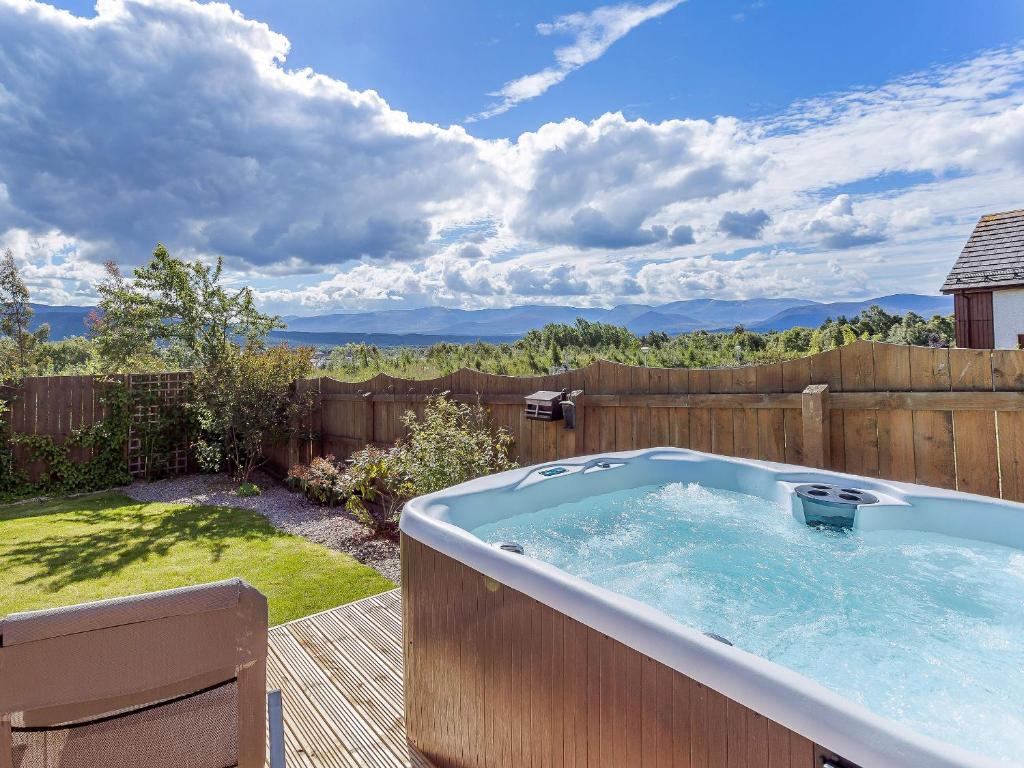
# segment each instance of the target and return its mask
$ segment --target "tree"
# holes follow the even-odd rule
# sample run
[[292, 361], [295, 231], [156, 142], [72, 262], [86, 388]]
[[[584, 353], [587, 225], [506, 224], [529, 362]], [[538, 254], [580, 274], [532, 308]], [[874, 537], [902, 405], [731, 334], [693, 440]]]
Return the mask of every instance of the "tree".
[[107, 264], [108, 277], [100, 287], [100, 311], [93, 325], [102, 353], [114, 369], [124, 370], [135, 358], [161, 353], [176, 358], [183, 367], [209, 367], [239, 347], [261, 348], [269, 331], [285, 327], [279, 317], [262, 313], [257, 309], [251, 287], [230, 290], [223, 283], [223, 263], [219, 258], [213, 267], [198, 261], [186, 262], [171, 256], [163, 244], [158, 244], [149, 263], [136, 269], [132, 279], [125, 278], [114, 264]]
[[30, 294], [14, 259], [14, 253], [7, 248], [0, 263], [0, 333], [11, 338], [13, 349], [13, 360], [10, 365], [18, 374], [28, 372], [32, 359], [32, 351], [36, 344], [46, 341], [49, 335], [49, 327], [45, 324], [32, 333], [29, 328], [34, 311], [30, 305]]
[[154, 367], [159, 358], [156, 334], [153, 327], [160, 322], [148, 301], [123, 274], [115, 262], [109, 261], [105, 263], [106, 277], [97, 287], [100, 298], [99, 310], [91, 313], [87, 319], [87, 323], [94, 337], [103, 368], [109, 371], [122, 372], [145, 370]]
[[291, 386], [295, 381], [308, 375], [311, 369], [313, 348], [291, 349], [284, 345], [265, 350], [231, 345], [213, 364], [194, 371], [192, 409], [202, 433], [193, 446], [202, 468], [208, 471], [229, 470], [242, 482], [249, 482], [252, 472], [265, 462], [265, 448], [272, 444], [285, 442], [297, 428], [298, 419], [310, 408], [309, 397], [303, 397]]

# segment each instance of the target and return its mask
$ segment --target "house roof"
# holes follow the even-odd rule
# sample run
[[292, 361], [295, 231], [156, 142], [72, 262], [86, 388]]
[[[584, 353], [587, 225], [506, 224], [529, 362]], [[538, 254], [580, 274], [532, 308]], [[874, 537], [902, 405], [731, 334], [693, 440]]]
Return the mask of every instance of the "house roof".
[[1024, 209], [990, 214], [981, 217], [941, 289], [945, 293], [973, 289], [996, 288], [1024, 285]]

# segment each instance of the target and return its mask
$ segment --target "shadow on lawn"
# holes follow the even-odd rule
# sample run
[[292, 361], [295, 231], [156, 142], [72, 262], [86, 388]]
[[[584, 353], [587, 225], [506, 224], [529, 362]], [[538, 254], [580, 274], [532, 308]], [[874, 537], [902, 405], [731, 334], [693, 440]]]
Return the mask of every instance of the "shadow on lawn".
[[[156, 513], [133, 503], [127, 503], [122, 507], [106, 505], [106, 509], [85, 509], [65, 514], [65, 522], [88, 527], [86, 531], [58, 533], [36, 540], [18, 543], [6, 548], [0, 545], [0, 559], [14, 567], [27, 567], [32, 573], [19, 581], [20, 585], [44, 580], [52, 592], [75, 583], [112, 575], [137, 562], [153, 557], [165, 556], [176, 545], [185, 543], [204, 547], [215, 561], [220, 559], [227, 547], [240, 541], [253, 541], [273, 538], [277, 533], [264, 521], [243, 510], [204, 506], [176, 507]], [[126, 507], [136, 508], [138, 512], [130, 512]]]

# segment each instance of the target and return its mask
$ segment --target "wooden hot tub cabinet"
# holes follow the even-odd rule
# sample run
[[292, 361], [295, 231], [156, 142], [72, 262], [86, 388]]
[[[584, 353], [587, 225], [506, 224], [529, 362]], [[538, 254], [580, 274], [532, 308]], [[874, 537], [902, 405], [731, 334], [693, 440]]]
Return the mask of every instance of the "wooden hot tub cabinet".
[[820, 768], [827, 759], [846, 766], [826, 749], [675, 670], [403, 534], [402, 539], [402, 601], [404, 614], [405, 708], [409, 743], [438, 767], [569, 768], [573, 766], [667, 768]]

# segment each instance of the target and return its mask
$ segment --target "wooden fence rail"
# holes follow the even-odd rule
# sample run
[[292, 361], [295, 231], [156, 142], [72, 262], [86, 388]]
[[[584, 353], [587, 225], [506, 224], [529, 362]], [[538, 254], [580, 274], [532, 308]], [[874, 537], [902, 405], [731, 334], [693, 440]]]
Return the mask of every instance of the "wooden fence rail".
[[[314, 394], [317, 403], [303, 426], [311, 438], [272, 448], [268, 456], [279, 471], [319, 455], [345, 456], [369, 443], [387, 445], [405, 434], [402, 416], [409, 410], [421, 415], [428, 395], [445, 392], [462, 401], [482, 401], [495, 421], [513, 434], [516, 459], [525, 464], [597, 452], [661, 446], [688, 447], [708, 452], [806, 465], [1024, 500], [1024, 351], [1002, 350], [938, 349], [860, 342], [821, 354], [781, 363], [721, 369], [665, 369], [628, 366], [600, 361], [586, 368], [550, 376], [506, 377], [465, 370], [431, 380], [415, 381], [380, 375], [366, 382], [348, 383], [326, 378], [299, 381], [296, 387]], [[97, 379], [84, 376], [25, 379], [7, 417], [15, 431], [61, 438], [104, 417]], [[584, 391], [577, 405], [577, 429], [523, 418], [523, 397], [539, 389], [563, 389]], [[150, 387], [149, 409], [135, 419], [154, 418], [160, 407], [179, 407], [186, 396], [189, 373], [129, 376], [132, 387]], [[132, 472], [141, 473], [134, 439], [125, 450]], [[178, 472], [188, 468], [187, 448], [183, 445], [172, 459]], [[86, 449], [77, 449], [79, 459], [88, 458]]]
[[[318, 403], [305, 426], [313, 438], [274, 448], [272, 458], [279, 468], [320, 455], [345, 456], [368, 443], [387, 444], [403, 436], [402, 414], [411, 410], [421, 415], [426, 397], [445, 391], [458, 400], [484, 403], [495, 422], [511, 431], [520, 463], [535, 463], [582, 454], [660, 446], [688, 447], [714, 453], [792, 463], [1024, 500], [1024, 350], [931, 349], [860, 341], [837, 350], [781, 363], [721, 369], [665, 369], [628, 366], [601, 361], [582, 369], [550, 376], [505, 377], [464, 369], [438, 379], [415, 381], [380, 375], [359, 384], [324, 378], [305, 380], [299, 386], [316, 394]], [[523, 397], [537, 390], [583, 390], [577, 405], [577, 428], [566, 431], [562, 422], [546, 423], [523, 418]]]

